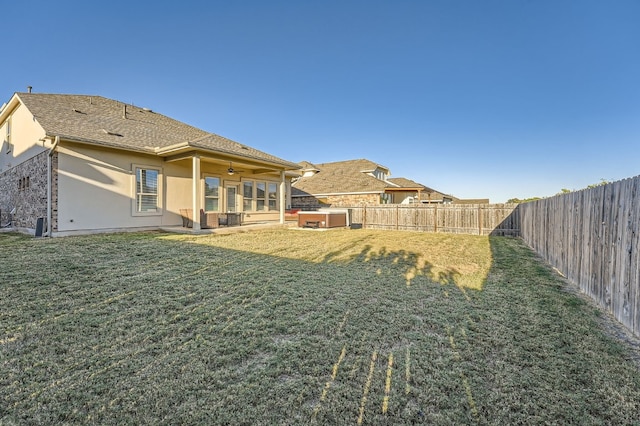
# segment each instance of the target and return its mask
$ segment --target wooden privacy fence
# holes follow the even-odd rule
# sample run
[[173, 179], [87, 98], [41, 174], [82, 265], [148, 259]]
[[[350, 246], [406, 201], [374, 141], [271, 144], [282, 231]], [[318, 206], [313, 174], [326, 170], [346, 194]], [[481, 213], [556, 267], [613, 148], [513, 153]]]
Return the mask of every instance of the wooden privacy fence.
[[520, 205], [521, 235], [525, 242], [606, 310], [635, 334], [640, 336], [640, 231], [638, 224], [640, 217], [640, 176], [608, 184]]
[[519, 217], [517, 205], [511, 204], [465, 204], [434, 205], [395, 205], [363, 206], [350, 208], [351, 212], [351, 223], [356, 226], [361, 226], [367, 229], [405, 230], [416, 231], [484, 235], [496, 235], [519, 236]]

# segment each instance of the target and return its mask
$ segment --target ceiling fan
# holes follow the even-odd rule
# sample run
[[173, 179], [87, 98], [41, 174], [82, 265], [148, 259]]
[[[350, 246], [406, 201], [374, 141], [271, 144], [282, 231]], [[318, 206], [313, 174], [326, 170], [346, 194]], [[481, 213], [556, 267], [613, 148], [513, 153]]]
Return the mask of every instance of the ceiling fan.
[[236, 173], [243, 172], [243, 170], [238, 170], [233, 168], [232, 163], [233, 162], [229, 162], [229, 167], [227, 170], [228, 175], [233, 175]]

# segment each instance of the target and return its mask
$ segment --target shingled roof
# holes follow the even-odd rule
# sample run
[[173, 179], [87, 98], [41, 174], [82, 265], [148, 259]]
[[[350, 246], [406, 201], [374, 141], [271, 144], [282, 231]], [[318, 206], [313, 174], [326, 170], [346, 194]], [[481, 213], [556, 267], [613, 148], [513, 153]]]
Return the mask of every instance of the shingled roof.
[[426, 186], [422, 184], [406, 178], [401, 177], [397, 178], [391, 178], [387, 180], [396, 185], [400, 188], [409, 189], [418, 189], [425, 193], [436, 193], [447, 196], [452, 197], [448, 195], [434, 189]]
[[15, 93], [19, 99], [34, 116], [48, 136], [59, 136], [60, 139], [133, 151], [160, 154], [168, 148], [177, 146], [203, 150], [216, 153], [238, 156], [282, 166], [289, 170], [299, 169], [298, 165], [215, 134], [196, 128], [153, 111], [99, 96], [59, 94], [25, 93]]
[[[384, 192], [386, 187], [391, 187], [392, 185], [369, 174], [375, 170], [380, 168], [387, 172], [389, 170], [385, 167], [365, 159], [352, 160], [312, 165], [318, 172], [311, 176], [302, 177], [293, 183], [293, 195], [315, 194], [313, 195], [330, 194], [362, 193], [371, 192]], [[312, 163], [303, 162], [306, 167]]]
[[421, 189], [419, 190], [427, 189], [427, 187], [421, 184], [409, 179], [401, 177], [397, 178], [389, 178], [388, 181], [395, 185], [396, 185], [400, 188], [402, 188]]

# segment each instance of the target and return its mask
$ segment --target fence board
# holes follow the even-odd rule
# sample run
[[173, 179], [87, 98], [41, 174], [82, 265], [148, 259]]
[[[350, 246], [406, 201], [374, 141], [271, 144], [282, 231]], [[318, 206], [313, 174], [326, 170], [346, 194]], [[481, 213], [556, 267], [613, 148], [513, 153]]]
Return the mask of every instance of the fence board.
[[597, 304], [610, 313], [636, 335], [640, 336], [640, 228], [640, 176], [612, 183], [519, 205], [497, 204], [487, 205], [392, 205], [357, 207], [352, 208], [352, 223], [371, 229], [388, 229], [484, 235], [502, 235], [521, 236], [527, 244], [549, 263], [560, 271], [583, 292], [595, 300]]
[[518, 236], [520, 223], [517, 205], [511, 204], [481, 204], [459, 205], [388, 205], [351, 207], [351, 223], [370, 229], [402, 230], [428, 232], [485, 235], [503, 235]]
[[518, 209], [521, 237], [548, 262], [562, 272], [585, 293], [594, 299], [598, 305], [610, 313], [635, 334], [640, 336], [640, 232], [638, 225], [640, 218], [640, 176], [588, 189], [523, 204]]

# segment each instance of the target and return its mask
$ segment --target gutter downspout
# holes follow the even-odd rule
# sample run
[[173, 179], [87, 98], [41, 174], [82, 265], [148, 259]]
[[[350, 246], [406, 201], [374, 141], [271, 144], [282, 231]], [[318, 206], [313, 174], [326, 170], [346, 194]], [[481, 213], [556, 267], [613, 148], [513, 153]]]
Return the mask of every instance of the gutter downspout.
[[58, 145], [60, 140], [60, 136], [55, 136], [54, 142], [52, 146], [49, 150], [47, 158], [47, 231], [46, 236], [51, 237], [52, 233], [52, 172], [52, 159], [54, 152]]

